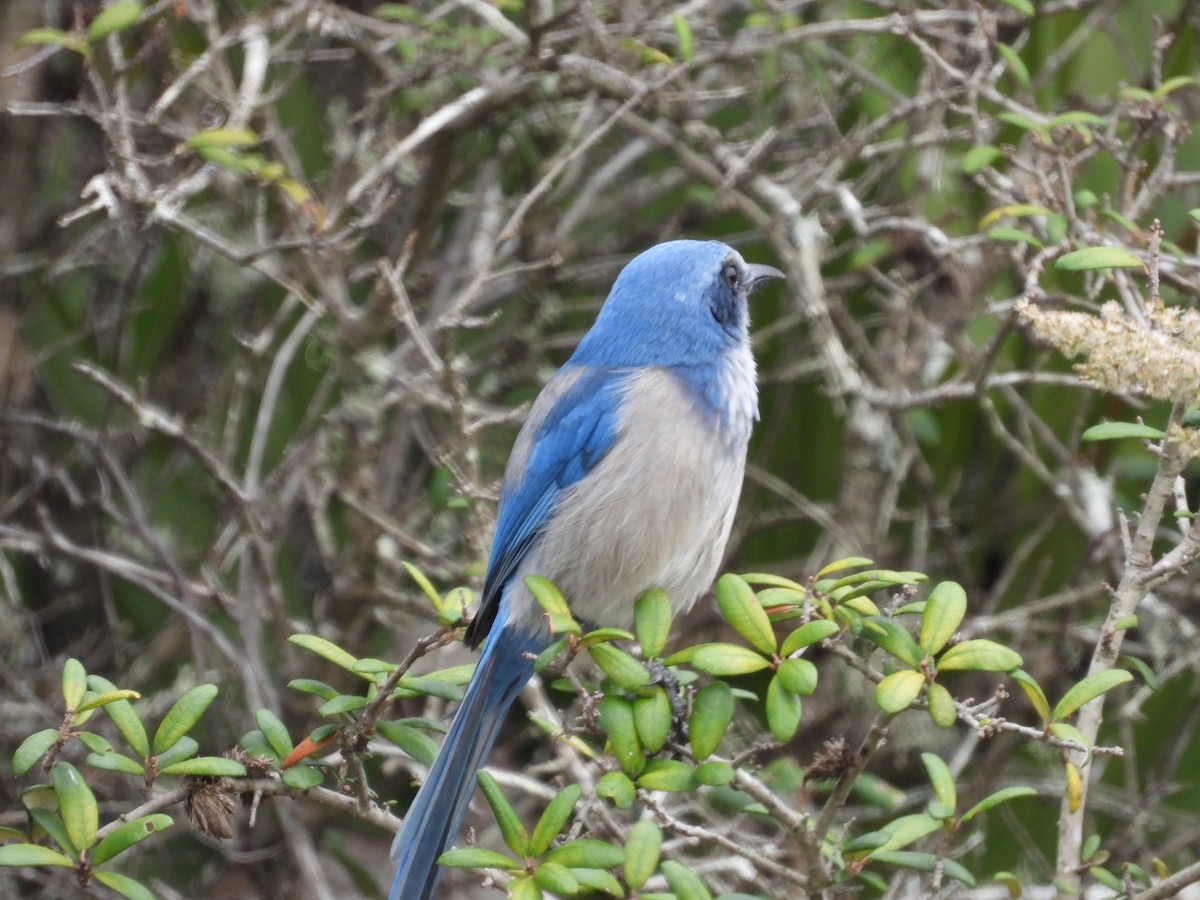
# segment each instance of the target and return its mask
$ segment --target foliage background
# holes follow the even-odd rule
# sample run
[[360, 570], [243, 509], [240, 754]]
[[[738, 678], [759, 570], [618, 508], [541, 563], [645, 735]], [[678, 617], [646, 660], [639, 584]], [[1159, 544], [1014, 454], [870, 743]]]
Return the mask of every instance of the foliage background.
[[[1162, 220], [1164, 299], [1191, 308], [1196, 301], [1200, 141], [1190, 128], [1200, 104], [1195, 77], [1200, 6], [1192, 2], [1091, 0], [1016, 2], [423, 3], [173, 0], [149, 4], [133, 26], [96, 42], [91, 54], [13, 42], [35, 26], [81, 31], [98, 4], [24, 0], [0, 10], [0, 651], [0, 757], [59, 718], [56, 696], [65, 657], [142, 694], [151, 719], [191, 685], [211, 680], [222, 690], [196, 736], [210, 753], [233, 746], [266, 706], [299, 737], [320, 723], [311, 697], [285, 688], [292, 677], [339, 677], [284, 640], [295, 631], [317, 632], [358, 655], [397, 660], [437, 624], [402, 562], [414, 563], [442, 589], [479, 584], [501, 468], [528, 401], [578, 340], [621, 265], [645, 246], [673, 237], [717, 237], [787, 271], [788, 282], [754, 301], [763, 408], [728, 565], [806, 580], [827, 560], [852, 553], [964, 584], [972, 607], [962, 633], [1011, 643], [1052, 698], [1084, 676], [1126, 561], [1116, 509], [1136, 514], [1157, 462], [1138, 442], [1082, 444], [1083, 429], [1109, 417], [1166, 426], [1169, 404], [1095, 390], [1017, 319], [1017, 298], [1087, 310], [1113, 297], [1136, 310], [1146, 285], [1140, 272], [1060, 273], [1050, 261], [1077, 245], [1124, 245], [1146, 259], [1150, 222]], [[1200, 757], [1195, 570], [1150, 592], [1122, 651], [1157, 673], [1109, 695], [1101, 740], [1127, 752], [1093, 762], [1085, 826], [1120, 864], [1188, 866], [1200, 852]], [[141, 851], [132, 869], [169, 896], [369, 895], [391, 839], [383, 830], [299, 802], [281, 801], [226, 842], [175, 832]], [[938, 731], [913, 712], [897, 720], [870, 769], [911, 809], [928, 800], [921, 750], [946, 757], [968, 798], [1017, 782], [1039, 792], [991, 814], [962, 857], [974, 872], [1016, 871], [1033, 896], [1055, 878], [1062, 780], [1058, 751], [1012, 736]], [[873, 720], [871, 683], [829, 653], [797, 738], [768, 755], [808, 764], [833, 736], [857, 745]], [[386, 800], [410, 797], [414, 767], [383, 746], [369, 761], [372, 788]], [[518, 770], [539, 756], [538, 735], [515, 719], [492, 764]], [[0, 894], [52, 896], [73, 888], [43, 871], [13, 870]], [[213, 127], [253, 130], [254, 146], [187, 147], [189, 137]], [[705, 602], [676, 631], [709, 639], [723, 626]], [[0, 823], [20, 825], [19, 780], [0, 782]], [[105, 817], [128, 805], [117, 777], [94, 782]], [[1025, 699], [1010, 689], [1002, 716], [1035, 724]], [[715, 886], [751, 890], [743, 873], [714, 871]], [[440, 715], [441, 707], [408, 700], [401, 712]], [[1186, 470], [1181, 503], [1196, 496], [1196, 467]], [[998, 679], [958, 684], [984, 698]], [[916, 889], [898, 874], [892, 892]]]

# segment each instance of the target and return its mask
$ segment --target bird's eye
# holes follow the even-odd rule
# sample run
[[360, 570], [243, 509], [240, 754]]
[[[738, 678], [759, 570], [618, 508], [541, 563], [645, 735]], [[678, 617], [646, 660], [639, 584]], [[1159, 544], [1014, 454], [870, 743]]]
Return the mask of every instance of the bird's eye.
[[731, 263], [725, 266], [722, 273], [723, 279], [730, 288], [735, 291], [739, 289], [741, 282], [741, 275], [739, 267]]

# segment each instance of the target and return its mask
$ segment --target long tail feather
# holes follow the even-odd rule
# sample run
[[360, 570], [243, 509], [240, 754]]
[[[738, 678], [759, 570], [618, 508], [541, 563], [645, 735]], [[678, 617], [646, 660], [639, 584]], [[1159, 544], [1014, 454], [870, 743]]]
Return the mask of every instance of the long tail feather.
[[441, 872], [435, 860], [454, 843], [476, 784], [476, 775], [491, 750], [510, 706], [533, 673], [533, 664], [526, 654], [541, 649], [525, 634], [503, 627], [493, 629], [445, 740], [423, 786], [418, 793], [392, 846], [392, 856], [399, 864], [388, 900], [433, 900]]

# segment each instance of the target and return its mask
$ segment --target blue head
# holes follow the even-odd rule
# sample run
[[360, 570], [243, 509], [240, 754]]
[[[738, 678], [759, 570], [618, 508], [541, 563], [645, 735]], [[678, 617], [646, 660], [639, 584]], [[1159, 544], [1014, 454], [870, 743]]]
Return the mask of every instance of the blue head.
[[783, 274], [773, 267], [746, 263], [734, 249], [718, 241], [677, 240], [656, 245], [635, 258], [620, 273], [595, 322], [570, 359], [569, 364], [609, 367], [661, 366], [688, 367], [709, 365], [738, 348], [749, 344], [748, 294], [756, 287]]

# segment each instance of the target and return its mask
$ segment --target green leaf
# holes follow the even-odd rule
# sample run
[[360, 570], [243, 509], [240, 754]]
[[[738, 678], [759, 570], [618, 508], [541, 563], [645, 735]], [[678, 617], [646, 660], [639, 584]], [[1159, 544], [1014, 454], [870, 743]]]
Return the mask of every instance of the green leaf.
[[573, 895], [581, 889], [579, 883], [569, 869], [554, 863], [543, 862], [533, 870], [532, 877], [539, 887], [557, 894]]
[[970, 175], [980, 171], [1002, 156], [1001, 152], [998, 148], [988, 145], [978, 145], [969, 149], [963, 156], [961, 166], [964, 173]]
[[876, 687], [875, 696], [877, 705], [886, 713], [894, 714], [908, 708], [918, 696], [925, 679], [921, 673], [914, 670], [901, 670], [885, 676]]
[[654, 686], [648, 696], [636, 698], [633, 703], [635, 725], [640, 743], [648, 753], [654, 754], [663, 748], [670, 734], [673, 718], [670, 701], [665, 689], [660, 686]]
[[1091, 674], [1069, 689], [1054, 708], [1052, 719], [1057, 722], [1069, 716], [1085, 704], [1123, 683], [1133, 680], [1133, 676], [1129, 671], [1118, 669], [1110, 669]]
[[245, 128], [233, 128], [217, 127], [204, 130], [194, 134], [186, 140], [184, 145], [189, 149], [241, 147], [251, 146], [258, 143], [260, 139], [255, 131]]
[[693, 756], [699, 762], [705, 760], [716, 750], [724, 736], [733, 718], [735, 705], [732, 692], [727, 684], [718, 681], [708, 685], [699, 691], [694, 697], [688, 723], [688, 734]]
[[1083, 748], [1087, 758], [1090, 759], [1092, 747], [1082, 733], [1076, 727], [1064, 722], [1053, 722], [1048, 727], [1049, 732], [1055, 737], [1064, 741], [1073, 741]]
[[689, 62], [692, 58], [694, 49], [692, 32], [689, 25], [684, 17], [678, 13], [674, 13], [672, 17], [676, 38], [679, 58], [684, 62]]
[[1020, 229], [1008, 226], [996, 226], [987, 230], [986, 236], [989, 240], [1015, 242], [1023, 243], [1038, 250], [1043, 249], [1044, 245], [1036, 236]]
[[1161, 683], [1154, 671], [1147, 663], [1142, 660], [1135, 657], [1123, 656], [1118, 661], [1123, 665], [1129, 666], [1136, 670], [1141, 676], [1147, 685], [1152, 691], [1156, 691], [1161, 687]]
[[720, 760], [709, 760], [697, 766], [694, 772], [695, 781], [699, 784], [713, 787], [725, 785], [732, 781], [736, 773], [730, 764]]
[[1040, 686], [1033, 677], [1021, 669], [1017, 669], [1008, 674], [1019, 685], [1044, 725], [1051, 721], [1051, 716], [1048, 701]]
[[438, 749], [438, 744], [430, 735], [401, 721], [383, 720], [376, 723], [376, 731], [386, 739], [394, 744], [410, 756], [426, 766], [432, 766]]
[[914, 668], [920, 667], [926, 656], [906, 628], [891, 618], [873, 616], [863, 621], [863, 634], [900, 661]]
[[1027, 16], [1032, 17], [1035, 13], [1035, 9], [1031, 0], [1000, 0], [1005, 4]]
[[64, 664], [62, 679], [62, 691], [66, 710], [77, 710], [86, 690], [86, 672], [82, 664], [76, 658], [68, 658]]
[[1188, 216], [1197, 222], [1200, 222], [1200, 208], [1194, 208], [1188, 211]]
[[464, 847], [450, 850], [442, 854], [437, 861], [439, 865], [454, 868], [493, 868], [510, 871], [521, 871], [521, 865], [509, 857], [495, 851], [477, 847]]
[[308, 679], [294, 679], [288, 683], [288, 687], [303, 692], [317, 696], [325, 700], [331, 699], [339, 694], [333, 687], [324, 682], [318, 680]]
[[952, 815], [957, 806], [957, 796], [954, 778], [945, 762], [935, 754], [926, 752], [921, 754], [921, 758], [929, 776], [937, 801]]
[[625, 845], [623, 874], [626, 882], [634, 891], [640, 890], [653, 875], [658, 866], [661, 854], [662, 832], [656, 823], [648, 819], [642, 819], [635, 823], [629, 831]]
[[577, 635], [582, 633], [582, 629], [574, 618], [566, 601], [556, 586], [548, 580], [540, 576], [531, 575], [524, 578], [526, 585], [544, 611], [549, 622], [552, 635], [569, 634]]
[[852, 556], [834, 561], [826, 565], [814, 576], [818, 580], [822, 579], [831, 574], [851, 568], [871, 565], [874, 561], [864, 557]]
[[784, 742], [789, 740], [795, 735], [800, 722], [802, 711], [802, 704], [799, 696], [785, 688], [779, 673], [769, 683], [765, 700], [765, 710], [768, 729], [777, 740]]
[[636, 781], [638, 787], [646, 790], [676, 792], [691, 791], [695, 786], [694, 769], [688, 764], [678, 760], [664, 759], [654, 759], [648, 761]]
[[577, 784], [572, 784], [560, 791], [548, 805], [536, 825], [528, 840], [526, 856], [540, 856], [548, 850], [551, 844], [559, 835], [572, 813], [582, 794], [582, 788]]
[[58, 739], [59, 733], [57, 729], [45, 729], [29, 736], [23, 741], [14, 754], [12, 763], [13, 775], [19, 777], [23, 775], [38, 762], [55, 743]]
[[282, 772], [281, 779], [285, 785], [297, 790], [308, 790], [320, 784], [323, 780], [324, 774], [322, 769], [311, 765], [295, 765]]
[[602, 776], [597, 785], [596, 792], [598, 797], [609, 799], [617, 809], [626, 809], [631, 806], [636, 795], [636, 788], [631, 779], [622, 772], [609, 772]]
[[485, 797], [488, 801], [506, 844], [519, 857], [528, 856], [529, 835], [514, 809], [504, 796], [493, 777], [484, 770], [480, 770], [477, 775], [477, 781]]
[[606, 841], [586, 838], [567, 842], [549, 851], [545, 857], [545, 861], [573, 869], [582, 868], [608, 869], [620, 866], [625, 862], [625, 851]]
[[803, 658], [793, 658], [784, 660], [779, 666], [777, 677], [783, 688], [796, 695], [805, 696], [812, 694], [816, 689], [818, 678], [818, 673], [815, 665]]
[[72, 847], [81, 853], [89, 849], [95, 843], [98, 826], [98, 809], [95, 796], [77, 769], [69, 763], [60, 761], [53, 766], [51, 773], [53, 786], [58, 803], [59, 811]]
[[588, 647], [588, 653], [607, 677], [620, 687], [629, 691], [635, 691], [646, 686], [651, 680], [649, 674], [641, 663], [629, 654], [609, 643], [600, 643]]
[[[150, 755], [150, 745], [145, 728], [129, 701], [118, 701], [105, 706], [105, 711], [129, 746], [143, 759]], [[113, 684], [100, 676], [88, 675], [88, 686], [99, 693], [107, 693], [117, 690]]]
[[713, 675], [720, 676], [742, 675], [760, 671], [770, 665], [770, 661], [755, 651], [743, 646], [725, 643], [710, 643], [694, 647], [691, 663], [696, 668]]
[[66, 856], [50, 848], [28, 843], [18, 843], [0, 846], [0, 867], [53, 866], [70, 868], [74, 866], [74, 862]]
[[145, 776], [145, 768], [140, 762], [123, 755], [111, 748], [106, 752], [92, 752], [85, 757], [84, 762], [88, 766], [99, 769], [118, 772], [135, 776]]
[[677, 900], [712, 900], [712, 896], [698, 876], [690, 869], [672, 860], [664, 860], [661, 864], [660, 869]]
[[268, 709], [263, 708], [256, 711], [256, 721], [276, 756], [281, 760], [286, 758], [291, 752], [294, 746], [286, 728], [280, 719]]
[[940, 652], [962, 623], [967, 607], [967, 598], [964, 590], [958, 583], [946, 581], [935, 586], [926, 603], [922, 616], [919, 637], [919, 646], [928, 654], [932, 655]]
[[1005, 646], [989, 640], [977, 639], [965, 641], [946, 650], [938, 660], [937, 665], [938, 670], [968, 670], [975, 671], [1008, 672], [1022, 665], [1022, 658], [1017, 652]]
[[90, 57], [91, 53], [90, 47], [86, 42], [59, 29], [49, 28], [34, 28], [22, 34], [16, 42], [16, 46], [21, 47], [35, 45], [53, 45]]
[[660, 589], [650, 589], [640, 596], [635, 605], [635, 632], [644, 657], [649, 660], [661, 657], [669, 636], [672, 617], [670, 599], [666, 592]]
[[741, 578], [733, 574], [726, 574], [719, 579], [716, 592], [717, 602], [722, 614], [734, 629], [752, 646], [763, 654], [770, 656], [775, 654], [777, 643], [770, 620], [751, 587]]
[[244, 765], [232, 759], [224, 757], [201, 756], [170, 764], [159, 770], [162, 775], [180, 776], [245, 777], [247, 773]]
[[307, 650], [348, 671], [353, 673], [357, 659], [347, 652], [331, 642], [315, 635], [301, 633], [292, 635], [288, 638], [288, 642]]
[[[61, 850], [74, 859], [78, 859], [80, 855], [67, 832], [62, 818], [55, 812], [42, 808], [29, 808], [28, 815], [35, 827], [31, 828], [31, 836], [36, 840], [41, 840], [42, 836], [39, 831], [52, 838]], [[55, 799], [53, 808], [57, 809], [57, 803]]]
[[156, 758], [156, 764], [159, 770], [195, 756], [199, 749], [199, 744], [189, 736], [183, 736], [169, 751]]
[[889, 839], [880, 850], [871, 854], [871, 858], [877, 858], [880, 853], [900, 850], [942, 828], [942, 822], [926, 813], [918, 813], [901, 817], [883, 826], [882, 830], [890, 835]]
[[943, 728], [951, 728], [957, 720], [957, 713], [952, 696], [946, 688], [935, 682], [927, 687], [927, 697], [929, 712], [932, 719], [937, 726]]
[[968, 810], [962, 817], [961, 822], [964, 824], [979, 814], [987, 811], [1004, 802], [1021, 797], [1037, 795], [1037, 791], [1032, 787], [1014, 786], [999, 790], [982, 799]]
[[836, 623], [828, 619], [816, 619], [797, 628], [784, 640], [779, 649], [779, 655], [785, 658], [789, 657], [798, 650], [817, 643], [836, 634], [840, 629]]
[[168, 815], [160, 813], [139, 818], [122, 825], [103, 838], [90, 855], [90, 861], [93, 866], [99, 865], [116, 856], [135, 844], [155, 833], [163, 831], [174, 824], [173, 819]]
[[332, 716], [346, 714], [364, 708], [369, 702], [366, 697], [353, 695], [341, 695], [328, 701], [320, 706], [317, 711], [321, 716]]
[[180, 697], [165, 716], [154, 737], [153, 750], [154, 754], [161, 754], [170, 748], [193, 727], [216, 696], [219, 688], [212, 684], [202, 684], [193, 688]]
[[[140, 699], [140, 693], [130, 690], [115, 690], [91, 696], [85, 699], [76, 710], [78, 715], [95, 709], [104, 707], [122, 700]], [[77, 715], [76, 722], [80, 721]]]
[[107, 870], [93, 872], [93, 876], [97, 881], [128, 900], [156, 900], [156, 895], [149, 889], [134, 879], [123, 874]]
[[142, 11], [142, 4], [137, 0], [116, 0], [98, 14], [87, 29], [87, 39], [93, 43], [103, 39], [109, 35], [128, 28], [136, 23]]
[[1088, 428], [1081, 436], [1081, 440], [1088, 441], [1101, 441], [1131, 438], [1150, 440], [1161, 440], [1167, 435], [1159, 429], [1139, 423], [1111, 422], [1104, 422]]
[[996, 48], [1005, 61], [1015, 79], [1022, 88], [1030, 88], [1030, 74], [1025, 64], [1017, 52], [1005, 44], [997, 43]]
[[1067, 253], [1055, 260], [1055, 269], [1067, 271], [1087, 271], [1114, 268], [1145, 268], [1143, 261], [1126, 249], [1119, 247], [1100, 246], [1087, 248]]
[[[1008, 204], [992, 210], [981, 218], [978, 226], [980, 230], [984, 230], [1004, 218], [1022, 218], [1034, 216], [1050, 216], [1054, 211], [1042, 205], [1030, 204]], [[1034, 129], [1041, 129], [1035, 122]]]

